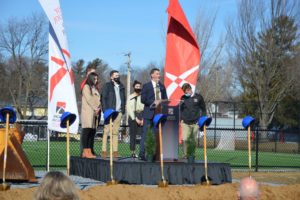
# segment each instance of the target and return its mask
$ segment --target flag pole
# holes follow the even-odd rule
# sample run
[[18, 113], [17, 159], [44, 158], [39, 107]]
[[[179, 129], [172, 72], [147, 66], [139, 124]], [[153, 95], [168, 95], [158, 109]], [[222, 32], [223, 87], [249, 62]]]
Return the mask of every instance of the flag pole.
[[[128, 57], [128, 61], [124, 64], [127, 64], [127, 97], [131, 96], [130, 95], [130, 91], [131, 77], [131, 52], [129, 52], [123, 55]], [[126, 125], [128, 125], [128, 118], [129, 116], [127, 110], [126, 111]]]

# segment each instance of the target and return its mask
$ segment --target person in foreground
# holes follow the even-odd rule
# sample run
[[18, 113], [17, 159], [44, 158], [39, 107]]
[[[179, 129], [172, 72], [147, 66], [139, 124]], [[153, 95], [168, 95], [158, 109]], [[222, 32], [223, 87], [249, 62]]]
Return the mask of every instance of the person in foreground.
[[94, 144], [94, 139], [96, 131], [96, 122], [98, 114], [100, 111], [100, 95], [98, 87], [98, 75], [94, 72], [89, 74], [86, 82], [83, 88], [82, 93], [81, 117], [82, 131], [82, 141], [83, 150], [82, 157], [87, 158], [96, 158], [96, 156], [92, 153], [91, 149], [93, 148]]
[[75, 184], [65, 175], [61, 172], [55, 171], [51, 172], [48, 172], [43, 179], [40, 185], [34, 195], [33, 200], [79, 200], [79, 198]]
[[143, 113], [144, 106], [141, 102], [141, 91], [142, 83], [138, 81], [134, 81], [133, 85], [134, 93], [133, 93], [128, 97], [127, 104], [127, 110], [129, 118], [128, 119], [130, 138], [130, 149], [132, 153], [131, 157], [135, 158], [137, 157], [135, 153], [136, 147], [136, 135], [141, 135], [143, 124], [142, 111]]
[[184, 83], [182, 86], [182, 90], [184, 93], [181, 98], [180, 110], [181, 116], [182, 141], [184, 154], [184, 158], [186, 158], [187, 154], [187, 140], [192, 132], [196, 139], [196, 137], [199, 128], [197, 123], [199, 118], [204, 115], [206, 115], [206, 106], [203, 98], [200, 94], [196, 93], [193, 93], [191, 85], [188, 83]]
[[[82, 91], [85, 85], [89, 74], [92, 73], [96, 73], [96, 69], [91, 65], [88, 65], [86, 68], [85, 74], [85, 78], [84, 79], [81, 83], [80, 86], [81, 93], [82, 95]], [[81, 143], [80, 141], [80, 155], [82, 155], [83, 151], [83, 147], [82, 142]], [[92, 146], [91, 150], [92, 154], [95, 154], [93, 146]], [[82, 140], [82, 135], [83, 137], [82, 131], [80, 134], [80, 140], [81, 142]]]
[[256, 183], [255, 179], [248, 177], [244, 178], [243, 178], [240, 182], [239, 190], [237, 195], [239, 200], [255, 200], [259, 199], [259, 188], [257, 182]]
[[160, 82], [160, 70], [157, 68], [153, 68], [150, 72], [151, 79], [148, 83], [144, 84], [141, 92], [141, 101], [144, 105], [143, 118], [144, 119], [142, 137], [141, 136], [140, 147], [139, 157], [141, 160], [145, 160], [145, 147], [146, 135], [148, 127], [151, 126], [152, 128], [152, 121], [154, 117], [154, 115], [161, 112], [161, 102], [168, 99], [165, 86]]
[[[118, 116], [113, 120], [113, 129], [112, 133], [113, 151], [113, 157], [117, 158], [118, 156], [119, 158], [118, 147], [118, 142], [119, 130], [121, 123], [122, 117], [125, 112], [126, 99], [125, 94], [125, 88], [123, 84], [121, 83], [120, 79], [120, 75], [118, 71], [113, 69], [110, 73], [110, 81], [105, 84], [103, 88], [102, 93], [101, 99], [103, 112], [108, 109], [113, 109], [118, 112]], [[109, 131], [109, 124], [106, 124], [104, 127], [103, 139], [102, 144], [102, 150], [101, 157], [106, 158], [107, 154], [107, 138]]]

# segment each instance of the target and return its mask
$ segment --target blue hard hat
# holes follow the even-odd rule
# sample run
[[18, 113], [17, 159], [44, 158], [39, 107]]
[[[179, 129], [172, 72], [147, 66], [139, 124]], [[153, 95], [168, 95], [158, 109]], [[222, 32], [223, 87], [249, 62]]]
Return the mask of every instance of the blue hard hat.
[[5, 124], [6, 122], [6, 115], [9, 114], [9, 123], [11, 124], [15, 123], [16, 119], [16, 112], [13, 107], [9, 106], [7, 106], [1, 109], [0, 110], [0, 116], [1, 122], [2, 120]]
[[155, 127], [157, 127], [159, 123], [165, 123], [167, 119], [167, 115], [162, 114], [160, 113], [161, 114], [156, 114], [153, 119], [153, 123]]
[[207, 127], [211, 124], [212, 120], [212, 118], [211, 117], [203, 116], [199, 118], [198, 123], [199, 128], [202, 129], [205, 124]]
[[251, 126], [252, 121], [253, 123], [255, 119], [254, 118], [250, 116], [247, 116], [243, 118], [242, 123], [243, 126], [246, 130], [250, 124]]
[[60, 127], [62, 128], [66, 128], [67, 126], [67, 121], [69, 121], [69, 125], [71, 126], [75, 121], [76, 119], [76, 115], [72, 113], [68, 112], [64, 112], [61, 117], [60, 119], [61, 119]]
[[104, 123], [107, 124], [109, 123], [111, 117], [113, 121], [118, 115], [118, 112], [113, 109], [109, 108], [108, 110], [107, 108], [104, 112]]

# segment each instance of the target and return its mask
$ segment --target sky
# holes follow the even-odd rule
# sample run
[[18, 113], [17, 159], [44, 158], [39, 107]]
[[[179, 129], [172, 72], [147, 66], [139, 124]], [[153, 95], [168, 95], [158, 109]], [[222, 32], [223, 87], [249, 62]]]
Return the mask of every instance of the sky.
[[[123, 55], [131, 51], [131, 63], [134, 68], [145, 67], [151, 62], [158, 64], [164, 61], [165, 53], [165, 43], [168, 16], [166, 12], [168, 5], [168, 0], [67, 0], [60, 0], [60, 3], [71, 56], [71, 61], [75, 62], [80, 59], [90, 61], [96, 58], [100, 58], [112, 68], [118, 69], [127, 62], [127, 58]], [[234, 14], [238, 0], [179, 0], [179, 1], [192, 28], [200, 11], [204, 9], [206, 12], [217, 11], [217, 15], [215, 33], [213, 39], [216, 41], [220, 35], [225, 33], [225, 23], [228, 18]], [[33, 13], [44, 13], [40, 5], [38, 0], [0, 0], [0, 23], [4, 23], [10, 18], [15, 17], [20, 19], [29, 16]]]

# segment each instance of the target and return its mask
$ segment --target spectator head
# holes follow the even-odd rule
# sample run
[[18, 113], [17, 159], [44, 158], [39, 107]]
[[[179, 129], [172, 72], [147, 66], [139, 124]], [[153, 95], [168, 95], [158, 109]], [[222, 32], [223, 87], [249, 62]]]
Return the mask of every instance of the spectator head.
[[241, 179], [238, 194], [238, 199], [243, 200], [254, 200], [259, 199], [259, 188], [257, 182], [252, 178], [248, 177]]
[[79, 198], [75, 184], [65, 175], [62, 172], [54, 171], [46, 174], [46, 175], [43, 179], [38, 189], [35, 194], [33, 199], [36, 200], [79, 200]]
[[158, 82], [160, 79], [160, 70], [157, 68], [152, 68], [150, 72], [151, 80], [156, 81], [154, 82]]
[[184, 93], [185, 94], [189, 96], [191, 96], [193, 93], [191, 85], [188, 83], [184, 83], [181, 88]]
[[91, 87], [93, 86], [97, 86], [99, 82], [99, 78], [97, 73], [93, 72], [89, 74], [87, 78], [86, 83], [87, 84]]
[[136, 80], [135, 80], [133, 84], [133, 88], [136, 93], [140, 93], [141, 91], [142, 86], [141, 82], [140, 82]]
[[115, 70], [112, 70], [110, 73], [110, 79], [114, 82], [119, 84], [120, 82], [120, 76], [119, 71]]

